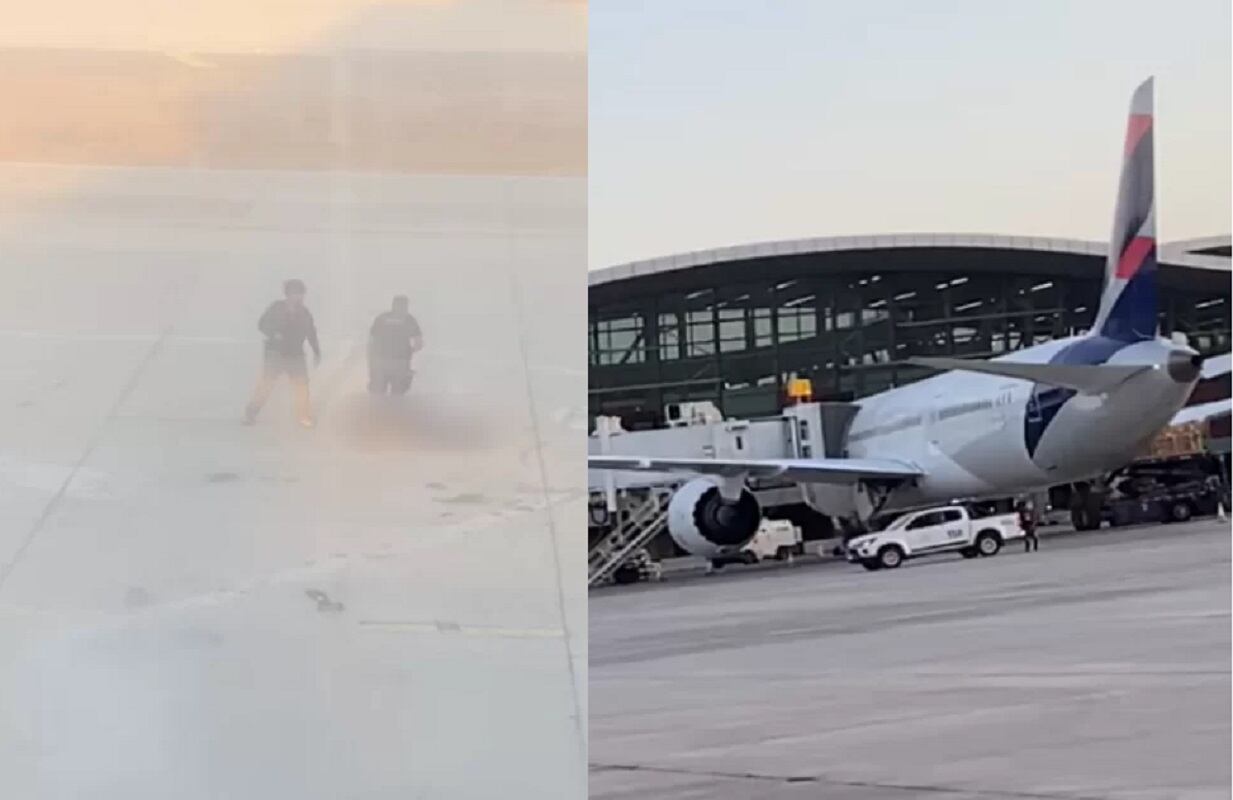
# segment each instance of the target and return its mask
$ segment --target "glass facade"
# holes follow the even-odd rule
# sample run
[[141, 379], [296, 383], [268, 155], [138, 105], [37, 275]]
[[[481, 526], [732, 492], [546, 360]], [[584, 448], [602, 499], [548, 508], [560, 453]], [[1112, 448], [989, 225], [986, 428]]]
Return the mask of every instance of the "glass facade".
[[[929, 371], [905, 363], [914, 356], [992, 357], [1053, 339], [1079, 333], [1091, 326], [1099, 298], [1100, 280], [988, 270], [895, 271], [884, 269], [816, 274], [668, 291], [625, 300], [618, 306], [592, 305], [590, 320], [590, 412], [616, 414], [653, 426], [664, 404], [686, 400], [711, 400], [732, 417], [774, 413], [780, 408], [783, 384], [792, 376], [812, 379], [816, 397], [843, 399], [857, 398], [928, 376]], [[1223, 290], [1193, 290], [1166, 286], [1161, 289], [1161, 328], [1164, 335], [1186, 332], [1192, 345], [1205, 355], [1229, 351], [1229, 291], [1226, 276]], [[1099, 275], [1103, 265], [1088, 271]]]

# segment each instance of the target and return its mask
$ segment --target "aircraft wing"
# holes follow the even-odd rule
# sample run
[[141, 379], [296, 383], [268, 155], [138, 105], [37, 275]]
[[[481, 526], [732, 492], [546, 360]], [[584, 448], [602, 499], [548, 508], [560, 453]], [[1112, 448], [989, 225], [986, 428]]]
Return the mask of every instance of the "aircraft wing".
[[923, 471], [909, 463], [886, 459], [731, 459], [677, 458], [650, 456], [593, 455], [588, 457], [588, 467], [592, 469], [670, 473], [675, 472], [726, 477], [780, 478], [803, 483], [854, 483], [859, 480], [879, 479], [884, 480], [905, 480], [924, 475]]
[[1017, 379], [1074, 390], [1082, 394], [1099, 394], [1109, 391], [1137, 374], [1152, 369], [1145, 365], [1108, 365], [1038, 364], [1014, 362], [974, 360], [952, 358], [908, 358], [909, 363], [941, 370], [959, 370]]
[[1233, 401], [1225, 399], [1183, 408], [1173, 418], [1168, 425], [1172, 426], [1195, 422], [1202, 422], [1221, 415], [1228, 414], [1233, 410]]
[[1223, 375], [1228, 374], [1233, 366], [1233, 355], [1226, 353], [1221, 355], [1208, 357], [1204, 360], [1201, 370], [1201, 377], [1204, 379], [1209, 379]]

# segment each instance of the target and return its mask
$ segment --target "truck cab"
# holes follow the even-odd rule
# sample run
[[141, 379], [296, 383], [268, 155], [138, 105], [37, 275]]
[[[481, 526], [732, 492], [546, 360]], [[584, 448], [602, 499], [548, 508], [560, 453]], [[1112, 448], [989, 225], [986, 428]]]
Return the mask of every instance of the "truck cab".
[[710, 564], [711, 570], [717, 570], [730, 563], [755, 564], [766, 560], [788, 561], [804, 552], [802, 533], [799, 527], [786, 520], [763, 519], [754, 538], [738, 551], [729, 555], [713, 558]]
[[849, 541], [846, 549], [847, 559], [870, 570], [898, 568], [904, 560], [937, 553], [956, 552], [967, 558], [996, 556], [1006, 541], [1024, 536], [1017, 514], [1005, 514], [990, 516], [975, 516], [967, 506], [952, 505], [910, 512], [899, 516], [881, 531], [856, 537]]

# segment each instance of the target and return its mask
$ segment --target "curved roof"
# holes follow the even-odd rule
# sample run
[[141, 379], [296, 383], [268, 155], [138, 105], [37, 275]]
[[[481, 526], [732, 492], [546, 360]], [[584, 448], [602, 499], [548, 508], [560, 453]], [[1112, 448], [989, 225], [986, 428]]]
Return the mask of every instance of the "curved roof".
[[[1107, 243], [1071, 239], [982, 234], [889, 234], [862, 236], [823, 237], [765, 242], [696, 251], [617, 265], [591, 271], [588, 276], [589, 285], [594, 286], [637, 277], [722, 263], [765, 257], [839, 251], [920, 248], [963, 248], [1042, 251], [1102, 257], [1107, 253]], [[1229, 244], [1229, 235], [1164, 244], [1159, 247], [1159, 260], [1174, 265], [1214, 269], [1228, 269], [1231, 261], [1226, 257], [1194, 254], [1193, 250]]]
[[1229, 235], [1196, 238], [1161, 244], [1158, 249], [1158, 260], [1189, 266], [1209, 266], [1213, 268], [1229, 268], [1230, 260], [1228, 256], [1216, 256], [1195, 252], [1220, 247], [1229, 247], [1233, 238]]

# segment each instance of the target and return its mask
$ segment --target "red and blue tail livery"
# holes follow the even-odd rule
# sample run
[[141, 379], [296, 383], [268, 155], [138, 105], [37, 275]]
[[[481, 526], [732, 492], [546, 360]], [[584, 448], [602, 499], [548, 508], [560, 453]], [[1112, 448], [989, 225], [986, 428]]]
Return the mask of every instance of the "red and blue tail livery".
[[1149, 78], [1136, 89], [1132, 99], [1126, 134], [1122, 167], [1105, 277], [1105, 285], [1093, 333], [1121, 342], [1135, 342], [1154, 339], [1157, 331], [1157, 278], [1153, 138], [1154, 134], [1153, 79]]

